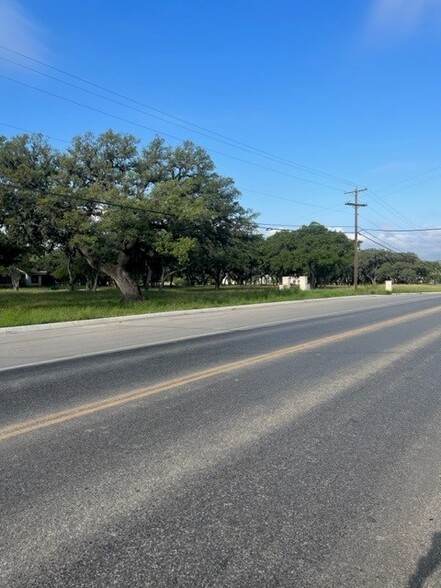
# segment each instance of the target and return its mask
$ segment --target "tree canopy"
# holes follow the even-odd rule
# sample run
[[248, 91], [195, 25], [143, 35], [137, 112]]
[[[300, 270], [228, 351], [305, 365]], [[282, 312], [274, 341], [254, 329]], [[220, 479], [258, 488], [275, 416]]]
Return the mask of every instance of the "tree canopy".
[[239, 204], [239, 194], [232, 179], [220, 176], [207, 152], [189, 141], [177, 147], [167, 146], [162, 139], [156, 138], [140, 152], [135, 136], [109, 131], [98, 136], [88, 133], [74, 138], [65, 153], [56, 152], [41, 135], [21, 135], [9, 140], [2, 138], [0, 142], [0, 200], [3, 212], [0, 221], [5, 236], [20, 247], [41, 251], [61, 250], [69, 266], [79, 252], [93, 270], [103, 272], [115, 282], [127, 302], [142, 298], [135, 277], [159, 267], [161, 274], [203, 259], [207, 271], [218, 286], [225, 274], [229, 250], [254, 232], [253, 215]]
[[[312, 286], [352, 283], [353, 241], [342, 232], [330, 230], [316, 221], [292, 231], [282, 230], [265, 239], [258, 231], [253, 212], [242, 207], [239, 201], [240, 195], [232, 179], [219, 174], [206, 150], [188, 141], [173, 147], [157, 136], [143, 148], [133, 135], [108, 130], [100, 135], [89, 133], [74, 137], [64, 152], [54, 149], [43, 135], [21, 134], [9, 139], [0, 136], [0, 270], [10, 275], [16, 288], [25, 269], [48, 269], [61, 279], [66, 280], [72, 289], [79, 278], [92, 289], [105, 277], [119, 288], [124, 301], [141, 300], [140, 285], [171, 283], [176, 276], [190, 285], [211, 283], [218, 287], [226, 280], [241, 284], [270, 278], [278, 283], [284, 275], [307, 275]], [[361, 283], [375, 283], [389, 279], [399, 282], [439, 281], [441, 277], [440, 263], [422, 261], [413, 253], [399, 254], [377, 249], [360, 250], [359, 277]]]
[[284, 275], [307, 275], [312, 286], [313, 287], [327, 283], [348, 281], [352, 265], [353, 243], [344, 233], [330, 230], [318, 223], [314, 222], [295, 231], [280, 231], [266, 239], [263, 248], [265, 263], [268, 273], [275, 275], [279, 279]]
[[359, 255], [359, 263], [360, 281], [363, 283], [370, 283], [375, 284], [390, 279], [397, 283], [420, 283], [434, 281], [439, 281], [441, 267], [438, 262], [431, 262], [423, 261], [415, 254], [411, 252], [397, 253], [390, 251], [370, 248], [361, 251]]

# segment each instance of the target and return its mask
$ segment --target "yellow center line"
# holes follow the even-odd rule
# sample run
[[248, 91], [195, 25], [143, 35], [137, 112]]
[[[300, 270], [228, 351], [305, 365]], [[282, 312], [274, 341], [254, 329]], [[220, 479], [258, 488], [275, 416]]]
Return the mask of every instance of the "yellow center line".
[[39, 418], [20, 422], [0, 429], [0, 441], [2, 441], [41, 429], [116, 407], [162, 392], [207, 379], [222, 374], [246, 368], [292, 355], [343, 341], [352, 338], [433, 314], [441, 312], [441, 306], [438, 307], [415, 312], [402, 316], [361, 327], [355, 328], [345, 332], [328, 336], [283, 348], [276, 351], [260, 354], [241, 360], [231, 362], [176, 378], [144, 388], [110, 397], [94, 402], [85, 404], [69, 409], [47, 414]]

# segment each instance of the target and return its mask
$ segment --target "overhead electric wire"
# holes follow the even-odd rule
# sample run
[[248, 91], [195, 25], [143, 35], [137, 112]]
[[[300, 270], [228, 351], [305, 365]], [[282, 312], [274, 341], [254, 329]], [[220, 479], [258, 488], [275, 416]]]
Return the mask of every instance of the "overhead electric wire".
[[[369, 219], [363, 214], [363, 219], [367, 220], [367, 221], [375, 227], [377, 227], [377, 229], [373, 229], [374, 232], [382, 232], [382, 227], [370, 219]], [[403, 240], [398, 238], [397, 240], [406, 248], [407, 248], [407, 243]], [[365, 229], [370, 231], [372, 230], [370, 229]]]
[[374, 195], [373, 197], [380, 205], [398, 218], [403, 222], [411, 226], [415, 226], [413, 222], [407, 218], [400, 212], [395, 209], [390, 204], [386, 202], [384, 198], [378, 194], [374, 190], [370, 189], [370, 193]]
[[[172, 120], [167, 120], [161, 117], [133, 107], [110, 98], [96, 93], [66, 81], [12, 60], [0, 56], [0, 59], [4, 60], [49, 78], [118, 104], [156, 118], [170, 124], [201, 134], [206, 137], [219, 141], [233, 147], [276, 162], [305, 171], [308, 173], [349, 185], [353, 185], [357, 183], [349, 180], [306, 166], [297, 163], [285, 158], [270, 153], [266, 151], [191, 122], [161, 110], [95, 83], [84, 78], [70, 73], [65, 70], [52, 66], [42, 61], [0, 44], [0, 48], [4, 50], [39, 64], [54, 71], [58, 72], [115, 96], [153, 111], [172, 119]], [[178, 124], [172, 121], [174, 120], [187, 125]], [[189, 126], [194, 129], [188, 129]]]
[[[97, 204], [144, 212], [149, 212], [165, 216], [177, 217], [178, 215], [149, 207], [141, 206], [137, 206], [129, 204], [123, 204], [105, 200], [81, 196], [77, 194], [60, 192], [51, 190], [49, 191], [45, 191], [37, 189], [33, 189], [32, 191], [40, 192], [45, 196], [53, 196], [70, 199], [74, 199], [93, 204]], [[252, 223], [256, 226], [262, 228], [284, 227], [297, 228], [304, 226], [304, 224], [300, 225], [273, 223]], [[326, 228], [351, 228], [351, 226], [339, 225], [332, 226], [330, 225]], [[14, 188], [20, 188], [19, 186], [11, 184], [8, 185]]]
[[[389, 243], [388, 241], [383, 238], [381, 238], [376, 235], [372, 235], [367, 229], [363, 228], [359, 229], [362, 231], [365, 237], [374, 238], [379, 242], [382, 246], [391, 248], [395, 250], [400, 253], [402, 252], [398, 246], [394, 244]], [[404, 242], [405, 247], [406, 249], [406, 245]]]
[[[414, 229], [418, 229], [417, 225], [413, 221], [408, 218], [385, 201], [386, 200], [376, 192], [370, 188], [370, 192], [376, 196], [375, 200], [384, 208], [389, 211], [395, 216], [407, 224]], [[441, 167], [438, 167], [416, 175], [395, 184], [390, 185], [389, 188], [400, 185], [411, 180], [426, 174], [434, 171], [438, 171]], [[436, 178], [429, 178], [418, 183], [410, 186], [406, 186], [397, 190], [386, 192], [387, 196], [413, 187], [421, 184], [427, 181], [432, 180]], [[379, 203], [380, 199], [384, 204]]]
[[[441, 227], [416, 228], [410, 229], [385, 229], [381, 228], [371, 219], [365, 218], [378, 228], [374, 228], [364, 229], [371, 232], [392, 233], [414, 233], [412, 232], [424, 233], [441, 231]], [[310, 206], [329, 211], [336, 209], [338, 207], [323, 207], [309, 203], [294, 200], [243, 187], [241, 191], [248, 191], [267, 196], [267, 197], [281, 199], [307, 206]], [[123, 208], [130, 208], [145, 211], [149, 209], [128, 205], [123, 205], [106, 201], [100, 201], [93, 199], [81, 197], [77, 195], [70, 195], [77, 199], [81, 199], [111, 206], [117, 206]], [[3, 126], [31, 134], [36, 134], [35, 131], [0, 121], [0, 126]], [[298, 227], [304, 225], [294, 225], [275, 223], [255, 223], [259, 226], [287, 226]], [[351, 225], [329, 225], [330, 228], [351, 228]], [[60, 193], [50, 191], [49, 194], [65, 197], [69, 197], [69, 194]], [[61, 142], [68, 143], [67, 140], [48, 135], [44, 135], [50, 138], [55, 139]], [[152, 210], [149, 211], [165, 215], [164, 211]], [[384, 215], [380, 215], [388, 220]], [[374, 211], [378, 214], [378, 211]]]
[[397, 190], [393, 190], [392, 192], [388, 192], [387, 194], [388, 196], [404, 190], [407, 190], [413, 188], [429, 181], [431, 181], [437, 179], [441, 176], [437, 176], [429, 178], [426, 179], [416, 183], [409, 186], [406, 186]]
[[[38, 134], [34, 131], [13, 125], [0, 121], [0, 126], [2, 126], [17, 130], [28, 134]], [[69, 142], [67, 140], [52, 136], [48, 135], [44, 135], [50, 139], [68, 144]]]
[[[15, 65], [100, 98], [158, 119], [162, 121], [199, 134], [207, 138], [216, 140], [227, 145], [284, 165], [288, 165], [315, 175], [350, 185], [357, 183], [313, 168], [311, 168], [297, 163], [262, 150], [217, 132], [183, 119], [105, 87], [80, 76], [75, 75], [61, 68], [57, 68], [23, 53], [14, 50], [3, 45], [0, 46], [3, 50], [21, 57], [112, 95], [160, 114], [172, 120], [167, 119], [94, 92], [80, 86], [4, 57], [0, 56], [0, 58]], [[171, 134], [163, 132], [88, 105], [5, 76], [0, 76], [13, 82], [79, 106], [148, 130], [181, 141], [182, 139]], [[209, 151], [275, 173], [324, 187], [328, 189], [337, 190], [335, 187], [274, 169], [212, 149]], [[391, 206], [378, 194], [373, 190], [369, 190], [375, 195], [374, 199], [391, 214], [403, 220], [412, 226], [412, 222]], [[261, 193], [265, 196], [293, 202], [299, 204], [329, 210], [334, 209], [298, 201], [284, 197]], [[434, 168], [387, 187], [388, 189], [440, 169]], [[411, 232], [412, 230], [395, 229], [387, 232]], [[4, 126], [23, 130], [18, 127], [4, 123]], [[389, 220], [386, 216], [373, 209], [373, 212]], [[414, 231], [425, 232], [432, 229], [413, 229]], [[65, 140], [54, 137], [48, 137], [55, 140], [65, 142]], [[173, 122], [171, 120], [182, 122], [187, 126]], [[435, 178], [430, 178], [416, 185]], [[408, 186], [402, 189], [407, 189], [414, 186]], [[203, 133], [194, 129], [200, 129]], [[380, 199], [384, 204], [380, 204]]]
[[[10, 60], [0, 56], [1, 59], [25, 69], [79, 90], [96, 97], [106, 100], [123, 107], [154, 118], [168, 124], [172, 124], [180, 128], [200, 135], [212, 140], [215, 138], [206, 133], [195, 130], [181, 124], [171, 122], [162, 117], [133, 106], [128, 105], [120, 101], [89, 90], [77, 85], [27, 66], [13, 60]], [[280, 160], [276, 157], [262, 155], [250, 149], [238, 146], [231, 142], [221, 139], [214, 139], [217, 141], [226, 145], [269, 160], [280, 164]], [[288, 164], [283, 162], [284, 165], [289, 165], [292, 167], [298, 167]]]
[[[176, 217], [178, 215], [160, 210], [142, 206], [136, 206], [129, 204], [123, 204], [105, 200], [81, 196], [76, 194], [53, 191], [44, 191], [37, 189], [33, 189], [32, 191], [40, 192], [44, 195], [53, 196], [64, 198], [76, 199], [84, 202], [100, 204], [108, 206], [145, 212], [149, 212], [166, 216]], [[433, 228], [415, 229], [380, 229], [370, 228], [361, 230], [367, 232], [373, 232], [398, 233], [441, 231], [441, 227], [431, 227]], [[297, 228], [305, 225], [281, 223], [252, 223], [261, 228], [271, 228], [286, 227]], [[353, 225], [327, 225], [327, 228], [343, 229], [345, 228], [352, 229]], [[16, 189], [21, 187], [8, 184]]]
[[[305, 206], [313, 207], [314, 208], [325, 211], [332, 211], [340, 207], [340, 205], [335, 206], [331, 207], [326, 207], [310, 203], [297, 200], [260, 191], [249, 188], [241, 188], [240, 191], [242, 195], [247, 192], [255, 193], [270, 198], [282, 200]], [[9, 124], [4, 122], [0, 121], [0, 126], [3, 126], [24, 132], [30, 134], [36, 134], [39, 132]], [[68, 144], [70, 142], [65, 139], [54, 137], [44, 134], [49, 138]]]
[[306, 202], [296, 200], [292, 199], [282, 196], [278, 196], [264, 192], [248, 188], [241, 188], [240, 191], [243, 194], [249, 192], [276, 199], [288, 201], [297, 204], [311, 207], [327, 211], [333, 210], [337, 208], [337, 206], [332, 207], [325, 207], [318, 205]]
[[384, 244], [383, 244], [376, 240], [367, 236], [367, 235], [360, 233], [359, 232], [360, 237], [376, 245], [382, 249], [385, 249], [394, 253], [400, 252], [396, 250], [395, 250]]
[[368, 240], [384, 249], [386, 249], [392, 252], [397, 253], [403, 253], [399, 249], [395, 247], [375, 239], [365, 234], [360, 231], [359, 234], [362, 237]]
[[[369, 207], [369, 211], [382, 218], [386, 220], [390, 223], [395, 224], [396, 222], [391, 217], [386, 215], [374, 208], [370, 205]], [[369, 221], [372, 222], [374, 221]]]
[[[401, 228], [393, 229], [386, 229], [380, 228], [375, 222], [368, 218], [364, 216], [365, 219], [373, 225], [378, 227], [377, 229], [368, 229], [374, 232], [393, 233], [408, 233], [417, 232], [421, 234], [426, 241], [431, 237], [427, 234], [432, 229], [426, 229], [420, 228], [410, 221], [408, 223], [414, 228], [408, 229], [399, 229]], [[381, 216], [387, 220], [391, 220], [386, 217], [386, 216], [371, 208], [374, 213]], [[407, 243], [401, 239], [397, 239], [404, 247], [408, 247]], [[432, 230], [438, 230], [437, 228]]]
[[[389, 185], [380, 190], [383, 192], [385, 191], [387, 196], [389, 193], [390, 189], [417, 178], [426, 175], [435, 171], [439, 171], [441, 170], [441, 166], [437, 166], [437, 167], [431, 169], [420, 173], [403, 180], [400, 181]], [[435, 178], [428, 178], [428, 179], [416, 184], [417, 185], [418, 185], [425, 182]], [[409, 187], [405, 187], [402, 189], [406, 189]], [[395, 194], [395, 191], [391, 192]]]
[[[329, 207], [325, 207], [307, 202], [300, 201], [293, 199], [263, 192], [249, 188], [241, 188], [240, 191], [242, 193], [249, 192], [259, 194], [269, 198], [272, 198], [286, 201], [301, 205], [315, 208], [326, 211], [330, 211], [334, 210], [340, 206]], [[39, 132], [9, 124], [2, 121], [0, 121], [0, 126], [4, 126], [10, 128], [26, 133], [31, 134], [38, 134]], [[55, 137], [48, 135], [44, 133], [44, 135], [50, 139], [56, 140], [67, 144], [70, 142], [68, 140]]]
[[381, 232], [390, 233], [410, 233], [417, 232], [421, 233], [437, 231], [441, 231], [441, 227], [433, 227], [431, 228], [426, 228], [404, 229], [369, 229], [369, 231]]
[[[178, 215], [149, 207], [141, 206], [137, 206], [129, 204], [123, 204], [105, 200], [82, 196], [72, 193], [67, 193], [50, 190], [50, 191], [37, 190], [32, 191], [42, 192], [44, 196], [54, 196], [62, 198], [75, 199], [89, 203], [100, 204], [108, 206], [145, 212], [149, 212], [161, 215], [173, 217], [177, 217]], [[262, 228], [279, 226], [292, 227], [300, 227], [305, 225], [294, 225], [286, 224], [282, 225], [278, 223], [253, 223], [254, 225]], [[335, 226], [329, 226], [329, 228], [346, 228], [342, 225], [337, 225]], [[19, 188], [19, 186], [11, 186], [15, 188]], [[349, 226], [345, 227], [349, 229]]]
[[[4, 75], [0, 73], [0, 78], [4, 79], [31, 89], [81, 107], [132, 125], [140, 127], [160, 135], [166, 136], [179, 141], [183, 141], [183, 139], [174, 135], [154, 129], [148, 126], [102, 110], [55, 93], [37, 87]], [[341, 191], [338, 188], [291, 174], [240, 158], [227, 153], [216, 150], [210, 148], [209, 151], [243, 163], [269, 171], [281, 175], [312, 184], [321, 186], [334, 191]]]
[[[160, 210], [142, 206], [136, 206], [129, 204], [123, 204], [105, 200], [81, 196], [73, 193], [68, 193], [53, 191], [45, 191], [37, 189], [27, 190], [29, 191], [42, 193], [45, 196], [53, 196], [70, 199], [74, 199], [86, 202], [92, 204], [99, 204], [117, 208], [126, 209], [157, 214], [164, 216], [177, 217], [177, 214], [169, 213]], [[11, 184], [7, 184], [7, 186], [20, 189], [22, 187]]]

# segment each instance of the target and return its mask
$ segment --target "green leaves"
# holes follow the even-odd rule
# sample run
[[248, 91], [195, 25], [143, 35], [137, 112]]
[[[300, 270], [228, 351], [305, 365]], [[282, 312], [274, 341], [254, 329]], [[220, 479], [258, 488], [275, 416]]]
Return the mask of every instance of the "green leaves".
[[325, 227], [317, 223], [312, 223], [295, 231], [281, 231], [268, 238], [263, 247], [264, 262], [268, 273], [275, 275], [280, 279], [283, 275], [308, 275], [310, 281], [313, 286], [345, 281], [350, 273], [352, 260], [353, 242], [343, 233], [329, 230]]
[[360, 278], [362, 282], [375, 284], [390, 279], [397, 283], [409, 284], [435, 282], [439, 282], [441, 275], [441, 266], [439, 262], [426, 262], [419, 259], [418, 256], [411, 252], [401, 253], [376, 249], [368, 249], [360, 251], [359, 260]]
[[205, 266], [204, 273], [212, 274], [215, 280], [225, 271], [230, 252], [241, 236], [253, 232], [252, 215], [238, 204], [239, 193], [232, 180], [217, 175], [213, 161], [205, 150], [188, 141], [177, 147], [168, 146], [158, 136], [139, 153], [136, 137], [109, 130], [98, 136], [89, 133], [75, 137], [65, 153], [58, 153], [50, 147], [43, 137], [22, 135], [9, 140], [0, 140], [0, 201], [3, 206], [0, 221], [2, 229], [9, 238], [21, 239], [22, 245], [41, 251], [61, 250], [68, 261], [79, 251], [94, 269], [106, 272], [132, 300], [136, 297], [136, 285], [131, 277], [144, 277], [152, 268], [160, 267], [162, 282], [167, 272], [173, 274], [185, 269], [192, 263]]

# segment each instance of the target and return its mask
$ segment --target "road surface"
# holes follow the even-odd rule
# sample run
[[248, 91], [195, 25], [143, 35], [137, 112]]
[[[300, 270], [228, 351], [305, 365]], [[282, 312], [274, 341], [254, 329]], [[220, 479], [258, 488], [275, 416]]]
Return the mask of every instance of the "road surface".
[[65, 328], [40, 331], [8, 331], [11, 353], [3, 353], [0, 377], [0, 586], [9, 587], [257, 587], [441, 587], [441, 299], [440, 295], [373, 298], [279, 307], [272, 311], [239, 311], [186, 315], [177, 331], [158, 341], [144, 333], [144, 342], [131, 336], [111, 344], [120, 351], [100, 350], [98, 340], [110, 326], [80, 327], [93, 334], [88, 347], [61, 345], [58, 362], [53, 337]]

